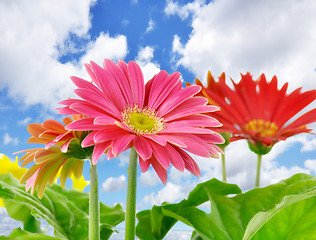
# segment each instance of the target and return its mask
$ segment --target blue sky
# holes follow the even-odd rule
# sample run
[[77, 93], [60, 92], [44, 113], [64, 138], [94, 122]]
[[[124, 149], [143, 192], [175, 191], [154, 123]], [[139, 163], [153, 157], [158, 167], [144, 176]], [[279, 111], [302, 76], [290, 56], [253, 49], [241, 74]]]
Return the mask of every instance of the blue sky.
[[[316, 88], [316, 15], [316, 2], [312, 0], [274, 0], [262, 1], [238, 0], [234, 1], [222, 0], [209, 1], [197, 0], [193, 1], [95, 0], [51, 0], [39, 2], [35, 0], [26, 0], [0, 1], [0, 129], [2, 133], [0, 137], [0, 152], [14, 160], [13, 152], [32, 147], [25, 143], [29, 137], [26, 127], [30, 122], [42, 122], [49, 118], [60, 119], [55, 110], [58, 106], [57, 102], [73, 95], [74, 86], [68, 77], [72, 75], [89, 79], [82, 66], [91, 59], [101, 65], [104, 58], [129, 60], [135, 60], [141, 67], [147, 81], [162, 68], [170, 73], [180, 71], [184, 82], [193, 82], [196, 77], [205, 82], [207, 71], [211, 70], [214, 76], [218, 76], [224, 71], [237, 82], [240, 78], [240, 73], [250, 72], [255, 79], [264, 72], [269, 80], [274, 74], [279, 78], [279, 87], [288, 81], [290, 91], [302, 86], [304, 91]], [[188, 193], [197, 183], [214, 177], [221, 178], [221, 166], [219, 160], [213, 159], [195, 158], [202, 170], [202, 176], [198, 179], [187, 172], [181, 173], [173, 168], [169, 169], [168, 184], [163, 185], [152, 170], [138, 176], [137, 208], [141, 210], [164, 201], [176, 202], [186, 197]], [[276, 182], [300, 171], [316, 175], [316, 135], [302, 134], [277, 144], [270, 153], [263, 158], [261, 184], [265, 185]], [[118, 203], [125, 205], [128, 152], [115, 159], [108, 161], [104, 159], [98, 163], [101, 201], [111, 205]], [[230, 145], [227, 150], [227, 164], [228, 182], [236, 183], [246, 190], [253, 188], [256, 159], [255, 155], [249, 151], [244, 140]], [[88, 163], [83, 174], [88, 178]], [[311, 127], [316, 133], [316, 125], [312, 123]], [[308, 109], [316, 108], [315, 101]]]

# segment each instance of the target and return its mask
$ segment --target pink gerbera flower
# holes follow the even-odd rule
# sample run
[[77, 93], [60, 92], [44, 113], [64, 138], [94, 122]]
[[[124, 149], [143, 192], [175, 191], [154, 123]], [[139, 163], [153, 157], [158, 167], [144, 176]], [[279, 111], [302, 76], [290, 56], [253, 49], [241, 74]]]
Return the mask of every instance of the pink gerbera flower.
[[93, 131], [82, 141], [82, 147], [95, 146], [92, 158], [93, 165], [105, 151], [108, 159], [116, 157], [122, 152], [134, 146], [139, 158], [139, 163], [142, 171], [146, 172], [151, 164], [164, 184], [167, 180], [167, 170], [172, 163], [180, 172], [186, 169], [196, 176], [200, 176], [200, 168], [187, 152], [204, 157], [218, 157], [220, 149], [213, 144], [223, 143], [223, 138], [217, 133], [207, 128], [222, 126], [217, 120], [203, 113], [218, 111], [219, 107], [207, 105], [207, 98], [194, 96], [200, 91], [201, 86], [192, 86], [182, 89], [182, 83], [178, 72], [169, 75], [166, 71], [161, 71], [156, 75], [145, 85], [142, 72], [139, 66], [131, 60], [128, 64], [121, 60], [116, 64], [109, 60], [105, 60], [103, 68], [92, 62], [85, 65], [93, 83], [76, 77], [71, 77], [72, 81], [79, 88], [74, 91], [81, 99], [69, 99], [61, 102], [65, 107], [58, 110], [62, 114], [83, 114], [88, 116], [67, 125], [66, 130]]

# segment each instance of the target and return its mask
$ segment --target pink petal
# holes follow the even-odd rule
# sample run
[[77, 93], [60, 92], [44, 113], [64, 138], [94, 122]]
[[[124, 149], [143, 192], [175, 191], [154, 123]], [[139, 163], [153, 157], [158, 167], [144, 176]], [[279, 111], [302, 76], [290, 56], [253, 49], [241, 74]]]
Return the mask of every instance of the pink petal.
[[93, 123], [94, 119], [89, 117], [84, 117], [86, 118], [79, 119], [67, 125], [66, 128], [68, 130], [84, 131], [97, 130], [102, 128], [104, 127], [100, 125], [96, 125]]
[[[104, 98], [99, 96], [99, 95], [94, 92], [88, 90], [82, 89], [77, 89], [73, 91], [80, 97], [84, 99], [92, 105], [94, 105], [98, 107], [104, 111], [112, 115], [118, 119], [122, 119], [121, 114], [117, 107], [113, 105], [110, 101], [108, 101]], [[71, 107], [72, 109], [72, 105], [73, 105], [72, 103]], [[81, 101], [84, 102], [86, 101]]]
[[160, 134], [169, 133], [187, 133], [204, 134], [208, 134], [212, 133], [212, 131], [206, 128], [192, 127], [181, 126], [181, 124], [180, 123], [178, 127], [178, 125], [176, 121], [175, 123], [167, 124], [165, 129], [160, 132]]
[[107, 141], [109, 142], [105, 142], [97, 143], [95, 144], [92, 156], [92, 162], [94, 165], [98, 162], [97, 161], [100, 157], [106, 150], [107, 149], [108, 149], [111, 144], [111, 141]]
[[83, 102], [81, 103], [76, 103], [71, 105], [70, 108], [87, 116], [95, 118], [96, 117], [108, 114], [107, 112], [103, 111], [104, 110], [94, 105], [87, 102]]
[[148, 160], [143, 160], [139, 155], [139, 163], [141, 170], [143, 173], [147, 171], [150, 165], [150, 161]]
[[164, 184], [166, 184], [167, 180], [167, 171], [154, 157], [152, 158], [151, 159], [151, 163], [154, 169], [159, 177], [163, 183]]
[[167, 141], [164, 136], [158, 135], [144, 134], [146, 135], [142, 135], [146, 138], [150, 139], [155, 142], [163, 146], [165, 146], [167, 143]]
[[82, 148], [91, 146], [95, 145], [94, 138], [94, 137], [97, 132], [98, 131], [94, 131], [90, 133], [84, 138], [84, 139], [81, 144], [81, 146], [84, 147]]
[[[162, 80], [161, 82], [159, 77], [154, 78], [153, 86], [151, 90], [151, 94], [149, 99], [148, 106], [149, 107], [153, 109], [157, 109], [167, 97], [180, 80], [180, 74], [179, 72], [175, 72], [169, 76], [163, 81]], [[155, 86], [158, 88], [153, 87]]]
[[59, 108], [57, 110], [58, 114], [67, 115], [74, 115], [79, 114], [81, 113], [69, 108], [69, 106], [65, 106], [67, 107]]
[[105, 69], [109, 72], [116, 81], [120, 88], [122, 92], [122, 96], [125, 100], [126, 104], [130, 106], [131, 105], [133, 104], [133, 100], [132, 96], [130, 83], [128, 81], [124, 73], [121, 68], [116, 65], [115, 63], [108, 59], [105, 59], [103, 64], [104, 68]]
[[161, 88], [158, 86], [161, 85], [162, 81], [163, 83], [169, 75], [168, 74], [165, 70], [162, 70], [149, 81], [146, 85], [146, 96], [148, 101], [147, 106], [151, 106], [154, 104], [155, 100], [155, 99], [153, 96], [157, 95], [157, 89]]
[[182, 172], [184, 171], [185, 165], [181, 155], [178, 152], [172, 145], [168, 144], [166, 145], [166, 149], [170, 157], [171, 164], [177, 169]]
[[115, 125], [115, 121], [117, 121], [116, 119], [111, 117], [107, 115], [103, 115], [103, 116], [96, 117], [94, 120], [94, 124], [105, 125]]
[[186, 126], [205, 127], [219, 127], [223, 125], [216, 119], [207, 115], [197, 114], [196, 115], [186, 116], [187, 117], [177, 119], [171, 122], [169, 122], [169, 124], [172, 123], [176, 124], [179, 126]]
[[95, 93], [101, 95], [99, 96], [105, 97], [105, 96], [100, 89], [95, 86], [95, 85], [90, 82], [80, 78], [73, 76], [70, 77], [72, 81], [79, 89], [83, 89], [88, 90]]
[[136, 151], [141, 158], [147, 160], [145, 159], [149, 159], [152, 155], [152, 150], [151, 146], [146, 139], [142, 136], [135, 136], [134, 140], [133, 141], [134, 146]]
[[145, 90], [143, 74], [139, 66], [135, 62], [131, 61], [128, 64], [128, 70], [130, 77], [130, 82], [131, 88], [133, 95], [134, 100], [134, 104], [136, 104], [140, 107], [143, 107], [144, 100], [145, 94]]
[[136, 136], [132, 134], [124, 134], [124, 137], [120, 137], [113, 140], [112, 145], [112, 151], [113, 155], [117, 157], [120, 153], [124, 151], [129, 144], [133, 139]]
[[208, 105], [206, 106], [202, 104], [207, 102], [204, 102], [207, 101], [205, 98], [194, 97], [196, 98], [191, 98], [187, 100], [166, 115], [164, 117], [165, 121], [171, 121], [180, 118], [192, 115], [203, 113], [211, 112], [219, 110], [219, 108], [215, 106]]
[[112, 126], [110, 125], [106, 127], [108, 128], [98, 131], [94, 136], [94, 140], [96, 143], [99, 142], [107, 141], [112, 140], [119, 138], [122, 138], [130, 134], [126, 131], [125, 130], [120, 128], [116, 126]]
[[163, 136], [167, 141], [168, 142], [173, 145], [184, 148], [188, 147], [187, 146], [182, 140], [181, 142], [181, 139], [176, 136], [178, 135], [170, 134], [163, 134]]
[[93, 62], [90, 63], [93, 71], [98, 79], [100, 84], [101, 84], [101, 88], [104, 94], [108, 96], [109, 98], [119, 110], [119, 111], [123, 111], [126, 104], [127, 104], [123, 97], [123, 94], [120, 89], [116, 81], [109, 72], [99, 66]]
[[66, 153], [68, 149], [68, 147], [70, 143], [73, 139], [69, 139], [71, 140], [65, 142], [64, 144], [60, 146], [61, 151], [64, 153]]
[[168, 154], [162, 146], [154, 142], [149, 142], [152, 148], [153, 153], [155, 156], [157, 160], [161, 165], [163, 167], [166, 169], [168, 169], [170, 165], [170, 159]]
[[185, 166], [186, 169], [191, 173], [196, 176], [200, 177], [200, 171], [199, 167], [196, 163], [191, 157], [190, 155], [189, 155], [184, 151], [180, 149], [178, 149], [179, 154], [181, 155], [183, 160], [184, 160]]
[[107, 151], [107, 159], [109, 160], [117, 156], [114, 155], [112, 149], [113, 151], [112, 144]]
[[[179, 134], [174, 134], [178, 139], [186, 145], [185, 149], [190, 152], [196, 155], [204, 157], [209, 157], [209, 155], [210, 155], [208, 150], [210, 146], [209, 145], [207, 142], [199, 138], [194, 134], [178, 133]], [[171, 135], [171, 134], [167, 136], [170, 137]]]
[[198, 137], [210, 143], [217, 144], [223, 144], [225, 141], [225, 139], [219, 134], [215, 132], [210, 133], [212, 134], [206, 134], [208, 135], [202, 134], [204, 135], [198, 135]]
[[181, 89], [177, 91], [173, 94], [168, 97], [165, 102], [162, 103], [158, 110], [158, 116], [160, 117], [165, 115], [174, 109], [182, 103], [188, 99], [191, 98], [199, 92], [201, 88], [200, 86], [190, 86], [183, 89]]

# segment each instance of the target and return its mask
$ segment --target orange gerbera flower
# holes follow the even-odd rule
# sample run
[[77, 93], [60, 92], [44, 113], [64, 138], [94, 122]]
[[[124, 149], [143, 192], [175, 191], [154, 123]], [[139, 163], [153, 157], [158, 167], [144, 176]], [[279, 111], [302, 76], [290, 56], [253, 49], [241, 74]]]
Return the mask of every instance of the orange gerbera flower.
[[63, 120], [64, 125], [58, 121], [52, 120], [48, 120], [41, 124], [39, 123], [33, 123], [28, 125], [27, 130], [32, 136], [29, 138], [28, 143], [46, 144], [44, 148], [37, 148], [29, 149], [17, 152], [14, 154], [23, 153], [27, 153], [19, 159], [22, 163], [22, 167], [33, 162], [34, 164], [23, 176], [20, 181], [22, 183], [27, 181], [26, 188], [27, 192], [31, 188], [32, 195], [37, 187], [38, 187], [37, 195], [41, 198], [48, 182], [51, 186], [60, 173], [60, 182], [62, 186], [64, 186], [67, 178], [73, 174], [78, 180], [82, 176], [84, 159], [90, 158], [94, 147], [82, 148], [80, 143], [89, 132], [79, 131], [70, 131], [65, 129], [66, 126], [75, 120], [83, 118], [83, 115], [72, 115], [72, 118], [66, 116]]
[[212, 113], [212, 116], [219, 120], [223, 125], [222, 127], [217, 129], [218, 132], [228, 132], [232, 133], [231, 141], [242, 139], [247, 139], [251, 150], [258, 154], [262, 155], [268, 153], [274, 144], [291, 136], [301, 133], [308, 133], [312, 130], [307, 128], [307, 124], [316, 122], [316, 108], [313, 109], [294, 120], [300, 112], [303, 109], [316, 99], [316, 89], [304, 92], [299, 88], [287, 95], [288, 82], [279, 90], [277, 86], [277, 78], [275, 75], [269, 83], [263, 73], [257, 80], [253, 80], [251, 74], [242, 75], [239, 84], [233, 81], [234, 89], [230, 88], [225, 81], [225, 72], [220, 76], [217, 83], [209, 71], [208, 74], [208, 86], [204, 87], [200, 81], [196, 78], [196, 84], [202, 87], [201, 94], [208, 99], [210, 104], [216, 105], [220, 107], [221, 111]]

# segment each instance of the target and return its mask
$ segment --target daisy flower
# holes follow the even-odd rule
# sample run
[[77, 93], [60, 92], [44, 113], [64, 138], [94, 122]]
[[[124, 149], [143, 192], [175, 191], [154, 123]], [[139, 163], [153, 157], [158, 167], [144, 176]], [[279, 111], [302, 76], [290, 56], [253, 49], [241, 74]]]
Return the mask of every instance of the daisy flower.
[[220, 77], [217, 83], [209, 71], [208, 76], [208, 84], [206, 88], [197, 78], [195, 83], [202, 87], [201, 94], [208, 99], [210, 104], [214, 104], [220, 107], [221, 111], [213, 114], [224, 125], [217, 131], [232, 134], [230, 141], [235, 141], [241, 139], [247, 139], [250, 150], [257, 154], [257, 165], [255, 187], [259, 187], [260, 177], [260, 171], [262, 155], [267, 154], [277, 142], [300, 133], [310, 133], [312, 129], [308, 129], [307, 125], [316, 121], [316, 110], [315, 108], [305, 113], [298, 117], [301, 111], [316, 99], [316, 89], [301, 93], [301, 87], [288, 94], [287, 91], [288, 83], [284, 84], [279, 90], [278, 87], [277, 78], [275, 75], [269, 83], [263, 73], [257, 80], [253, 80], [251, 74], [242, 75], [239, 84], [232, 81], [234, 89], [231, 88], [226, 84], [224, 72]]
[[76, 121], [66, 126], [66, 129], [76, 131], [91, 131], [82, 142], [82, 147], [94, 146], [92, 158], [92, 163], [95, 164], [101, 155], [106, 151], [108, 159], [119, 156], [119, 154], [129, 148], [134, 147], [139, 157], [139, 163], [142, 171], [146, 172], [151, 164], [164, 184], [167, 180], [167, 170], [171, 164], [180, 171], [186, 169], [196, 176], [200, 176], [200, 169], [188, 152], [204, 157], [218, 157], [221, 150], [214, 144], [223, 143], [223, 139], [219, 134], [207, 128], [221, 126], [221, 123], [211, 116], [206, 116], [205, 113], [211, 113], [220, 109], [215, 106], [209, 106], [206, 98], [194, 96], [201, 90], [201, 86], [191, 86], [182, 89], [182, 83], [180, 79], [180, 73], [176, 72], [170, 75], [165, 70], [161, 71], [145, 84], [141, 68], [132, 60], [128, 64], [121, 60], [116, 64], [110, 60], [105, 59], [102, 67], [93, 62], [85, 65], [92, 82], [87, 81], [77, 77], [71, 77], [72, 81], [79, 88], [74, 91], [82, 99], [70, 99], [60, 102], [66, 106], [58, 110], [60, 114], [83, 114], [88, 117]]
[[37, 195], [41, 198], [48, 182], [51, 186], [59, 175], [61, 186], [64, 186], [67, 178], [72, 177], [74, 187], [82, 190], [87, 184], [83, 179], [82, 173], [84, 160], [91, 156], [93, 148], [81, 149], [81, 142], [88, 132], [72, 131], [67, 130], [64, 128], [74, 120], [83, 119], [83, 115], [73, 115], [72, 118], [66, 116], [63, 120], [64, 125], [58, 121], [52, 120], [48, 120], [41, 124], [39, 123], [33, 123], [28, 125], [27, 129], [31, 136], [27, 143], [45, 144], [45, 147], [35, 148], [24, 150], [15, 153], [13, 154], [23, 153], [27, 153], [18, 160], [22, 163], [22, 167], [30, 163], [34, 163], [21, 178], [20, 183], [27, 182], [26, 187], [27, 192], [31, 188], [32, 195], [37, 187], [38, 189]]
[[214, 104], [220, 107], [221, 111], [212, 114], [224, 125], [218, 129], [218, 132], [228, 132], [232, 133], [231, 141], [242, 139], [248, 140], [251, 150], [258, 154], [267, 154], [275, 143], [300, 133], [309, 133], [313, 130], [306, 127], [307, 125], [316, 122], [316, 110], [315, 108], [297, 117], [301, 111], [316, 99], [316, 89], [304, 92], [299, 88], [290, 93], [287, 93], [288, 83], [284, 84], [279, 90], [278, 87], [277, 78], [275, 75], [270, 82], [267, 82], [265, 75], [263, 74], [255, 81], [250, 74], [242, 75], [239, 84], [232, 81], [234, 89], [230, 88], [225, 81], [225, 73], [221, 74], [217, 83], [209, 71], [208, 76], [208, 84], [206, 88], [197, 78], [195, 83], [202, 87], [201, 95], [208, 98], [210, 104]]

